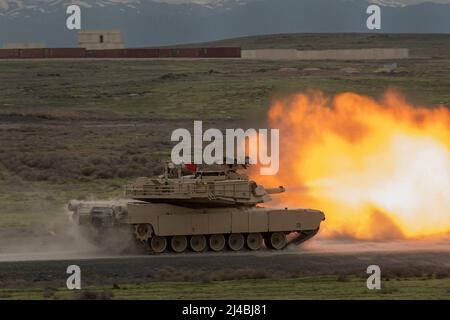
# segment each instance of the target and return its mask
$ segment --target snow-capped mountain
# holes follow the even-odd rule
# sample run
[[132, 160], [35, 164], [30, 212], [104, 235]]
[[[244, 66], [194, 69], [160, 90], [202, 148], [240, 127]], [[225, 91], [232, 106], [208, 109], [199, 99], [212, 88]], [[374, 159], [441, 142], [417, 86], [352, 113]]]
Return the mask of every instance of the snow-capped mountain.
[[3, 42], [42, 42], [49, 46], [77, 46], [77, 32], [66, 29], [66, 7], [73, 3], [79, 4], [82, 9], [82, 29], [120, 29], [127, 47], [160, 46], [181, 43], [200, 42], [242, 36], [281, 33], [312, 32], [369, 32], [366, 26], [367, 15], [366, 10], [370, 2], [382, 5], [382, 32], [413, 33], [450, 33], [450, 4], [426, 3], [404, 6], [407, 0], [90, 0], [0, 0], [0, 48]]
[[11, 15], [15, 15], [21, 12], [29, 13], [31, 11], [35, 11], [43, 13], [50, 13], [63, 8], [67, 8], [71, 4], [76, 4], [83, 8], [94, 8], [119, 7], [120, 10], [134, 9], [138, 11], [141, 6], [154, 2], [155, 3], [161, 3], [177, 5], [191, 5], [202, 6], [208, 8], [232, 8], [237, 5], [241, 5], [253, 0], [0, 0], [0, 13]]
[[[42, 9], [50, 9], [61, 6], [65, 7], [70, 4], [77, 4], [83, 7], [88, 8], [97, 6], [102, 7], [113, 5], [129, 5], [130, 7], [134, 7], [146, 2], [157, 2], [171, 4], [194, 4], [212, 7], [239, 5], [253, 0], [0, 0], [0, 11], [6, 12], [11, 11], [16, 11], [24, 9], [33, 9], [37, 10]], [[404, 6], [417, 4], [426, 2], [443, 3], [450, 3], [450, 0], [370, 0], [369, 2], [386, 6]]]
[[[179, 5], [193, 5], [202, 6], [208, 8], [225, 8], [230, 9], [236, 6], [243, 5], [249, 2], [259, 0], [0, 0], [0, 13], [14, 15], [22, 11], [52, 12], [58, 9], [65, 8], [71, 4], [76, 4], [83, 8], [94, 8], [96, 7], [103, 8], [111, 6], [121, 7], [122, 11], [128, 8], [139, 10], [139, 7], [152, 2]], [[426, 2], [441, 3], [450, 3], [450, 0], [368, 0], [368, 2], [390, 7], [402, 7]], [[363, 0], [357, 0], [361, 2], [366, 2]], [[346, 1], [353, 1], [351, 0], [343, 0]], [[274, 3], [278, 1], [273, 0]], [[297, 0], [300, 2], [303, 0]]]

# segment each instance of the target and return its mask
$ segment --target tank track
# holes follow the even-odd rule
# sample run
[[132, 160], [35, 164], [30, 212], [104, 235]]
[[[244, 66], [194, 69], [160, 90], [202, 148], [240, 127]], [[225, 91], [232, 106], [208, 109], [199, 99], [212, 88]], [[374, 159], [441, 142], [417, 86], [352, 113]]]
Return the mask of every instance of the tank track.
[[[192, 240], [193, 237], [182, 236], [174, 237], [153, 237], [147, 241], [143, 241], [139, 239], [135, 239], [141, 253], [150, 254], [155, 255], [168, 252], [175, 253], [184, 253], [189, 252], [193, 253], [216, 252], [230, 252], [249, 251], [274, 250], [279, 251], [291, 246], [297, 246], [310, 239], [318, 233], [319, 229], [301, 232], [294, 232], [287, 234], [280, 232], [261, 234], [249, 234], [245, 235], [241, 234], [217, 235], [215, 236], [223, 237], [222, 242], [214, 248], [215, 244], [211, 242], [211, 236], [201, 236], [199, 240], [193, 243]], [[257, 245], [253, 245], [249, 240], [249, 235], [255, 235]], [[285, 241], [274, 242], [274, 235], [283, 236]], [[156, 246], [151, 239], [157, 239], [158, 242]], [[206, 243], [202, 243], [202, 237], [204, 237]], [[235, 238], [233, 243], [232, 235]], [[260, 244], [258, 241], [260, 235]]]
[[306, 232], [300, 233], [302, 232], [294, 232], [298, 235], [295, 238], [291, 239], [288, 243], [288, 245], [292, 245], [290, 244], [297, 246], [313, 237], [319, 232], [319, 228], [317, 228], [317, 229], [313, 231]]

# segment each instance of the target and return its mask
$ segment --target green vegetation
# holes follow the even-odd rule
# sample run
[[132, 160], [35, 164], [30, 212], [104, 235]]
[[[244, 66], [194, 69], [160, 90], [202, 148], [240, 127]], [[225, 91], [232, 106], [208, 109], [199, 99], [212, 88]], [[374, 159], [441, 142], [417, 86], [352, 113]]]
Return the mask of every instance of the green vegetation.
[[[265, 122], [266, 113], [274, 99], [296, 92], [319, 89], [331, 96], [341, 92], [350, 91], [379, 98], [390, 86], [399, 89], [415, 104], [429, 106], [439, 104], [450, 106], [450, 37], [446, 35], [336, 35], [311, 34], [264, 36], [226, 40], [204, 45], [241, 46], [245, 48], [283, 48], [316, 49], [383, 47], [409, 47], [413, 59], [397, 61], [273, 61], [217, 60], [129, 60], [103, 61], [99, 60], [67, 61], [0, 61], [0, 235], [7, 239], [40, 233], [45, 229], [65, 233], [55, 225], [65, 222], [64, 207], [69, 198], [92, 199], [121, 197], [123, 184], [137, 176], [158, 174], [162, 166], [161, 161], [170, 155], [170, 133], [178, 127], [192, 128], [193, 120], [203, 120], [205, 125], [218, 128], [259, 127]], [[0, 276], [0, 299], [109, 299], [315, 299], [449, 299], [450, 277], [421, 276], [421, 269], [417, 274], [402, 276], [400, 271], [384, 281], [385, 287], [379, 291], [366, 290], [365, 277], [354, 275], [307, 276], [300, 274], [290, 277], [259, 276], [252, 280], [253, 275], [237, 278], [217, 277], [186, 280], [183, 273], [178, 279], [152, 278], [150, 282], [88, 287], [80, 293], [51, 287], [37, 288], [35, 282], [22, 280], [24, 285], [12, 284], [4, 287]], [[398, 68], [391, 73], [377, 72], [383, 65], [398, 62]]]
[[[103, 120], [131, 119], [191, 119], [195, 118], [228, 120], [233, 119], [241, 120], [247, 116], [264, 111], [273, 97], [289, 92], [296, 92], [311, 89], [321, 89], [330, 95], [347, 90], [378, 97], [387, 87], [394, 86], [405, 92], [411, 99], [428, 104], [449, 103], [450, 97], [447, 89], [450, 81], [449, 71], [450, 63], [448, 59], [400, 61], [396, 74], [373, 73], [387, 62], [275, 61], [270, 62], [233, 60], [129, 61], [52, 61], [0, 62], [0, 76], [2, 92], [0, 104], [3, 113], [29, 124], [35, 121], [64, 120]], [[281, 68], [296, 68], [299, 72], [282, 72]], [[350, 74], [341, 69], [352, 67], [357, 72]], [[320, 68], [314, 71], [303, 70], [308, 68]]]
[[207, 282], [198, 283], [184, 282], [162, 282], [135, 284], [128, 284], [108, 286], [94, 286], [86, 288], [79, 292], [70, 291], [66, 289], [47, 288], [43, 289], [0, 289], [0, 299], [150, 299], [325, 299], [450, 299], [450, 278], [442, 279], [432, 279], [410, 278], [399, 280], [383, 281], [384, 285], [381, 290], [368, 290], [364, 279], [355, 277], [343, 278], [332, 276], [317, 276], [288, 279], [257, 279]]
[[[0, 100], [0, 213], [45, 213], [59, 211], [69, 198], [96, 198], [121, 196], [121, 185], [133, 177], [157, 174], [161, 169], [161, 160], [169, 156], [171, 146], [170, 135], [175, 128], [192, 126], [195, 119], [202, 119], [206, 125], [220, 128], [258, 126], [265, 121], [266, 111], [274, 99], [296, 92], [319, 88], [329, 96], [349, 90], [379, 98], [391, 86], [398, 88], [413, 102], [421, 105], [450, 104], [450, 58], [399, 61], [399, 66], [393, 74], [374, 72], [388, 62], [286, 61], [202, 60], [70, 61], [0, 61], [0, 80], [2, 93]], [[0, 219], [0, 227], [9, 225], [10, 217]], [[34, 221], [23, 216], [20, 221]], [[282, 44], [281, 39], [274, 38], [274, 42]], [[443, 40], [439, 35], [433, 41]], [[331, 41], [325, 36], [322, 41]]]

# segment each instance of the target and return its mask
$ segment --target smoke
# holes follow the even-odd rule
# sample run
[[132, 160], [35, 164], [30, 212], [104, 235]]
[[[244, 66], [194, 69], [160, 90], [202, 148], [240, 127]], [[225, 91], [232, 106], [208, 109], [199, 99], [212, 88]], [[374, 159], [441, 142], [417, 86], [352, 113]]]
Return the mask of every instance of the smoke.
[[[50, 215], [39, 212], [34, 213], [37, 217], [36, 221], [28, 225], [20, 227], [6, 227], [0, 228], [0, 261], [52, 260], [56, 260], [85, 259], [107, 257], [111, 255], [116, 255], [125, 251], [134, 253], [137, 249], [133, 242], [132, 235], [129, 228], [121, 228], [112, 230], [101, 235], [97, 234], [94, 230], [80, 226], [72, 218], [72, 213], [66, 208], [63, 208]], [[46, 223], [39, 223], [42, 219]], [[15, 214], [20, 218], [20, 213]]]
[[[99, 248], [82, 236], [79, 229], [71, 220], [69, 212], [65, 209], [61, 209], [58, 213], [53, 214], [50, 218], [42, 213], [34, 213], [47, 222], [45, 224], [34, 222], [29, 225], [22, 227], [14, 227], [2, 228], [0, 231], [0, 261], [25, 260], [40, 260], [73, 258], [85, 255], [92, 256], [99, 253]], [[19, 217], [21, 213], [16, 213]]]

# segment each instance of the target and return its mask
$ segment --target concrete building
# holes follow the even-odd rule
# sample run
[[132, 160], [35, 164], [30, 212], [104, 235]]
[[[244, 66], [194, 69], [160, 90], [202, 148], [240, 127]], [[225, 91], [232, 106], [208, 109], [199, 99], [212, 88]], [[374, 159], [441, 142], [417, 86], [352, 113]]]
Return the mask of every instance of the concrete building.
[[120, 49], [124, 48], [124, 46], [121, 35], [121, 31], [112, 29], [110, 30], [81, 30], [79, 33], [79, 46], [88, 50], [103, 49]]
[[44, 48], [46, 47], [45, 44], [41, 43], [6, 43], [3, 45], [3, 49], [29, 49]]
[[409, 58], [409, 50], [406, 48], [371, 48], [369, 49], [349, 49], [327, 50], [307, 50], [285, 49], [268, 49], [246, 50], [242, 50], [242, 58], [245, 59], [268, 60], [380, 60], [401, 59], [405, 59]]

